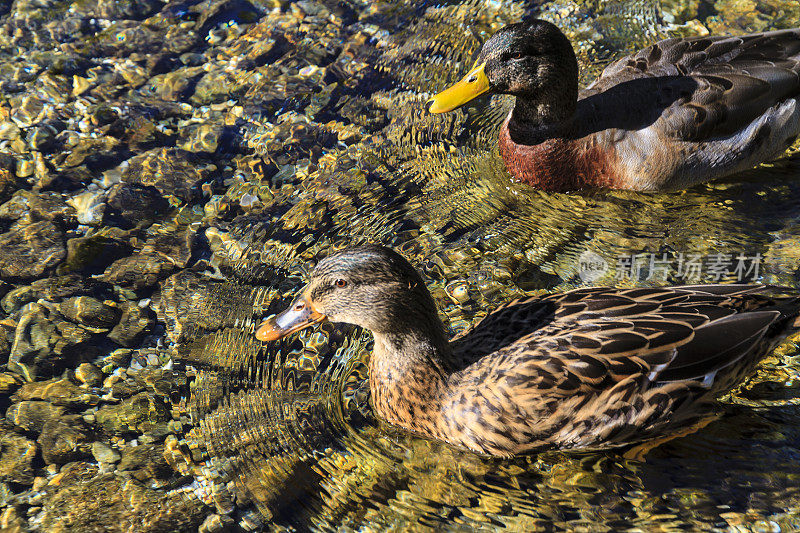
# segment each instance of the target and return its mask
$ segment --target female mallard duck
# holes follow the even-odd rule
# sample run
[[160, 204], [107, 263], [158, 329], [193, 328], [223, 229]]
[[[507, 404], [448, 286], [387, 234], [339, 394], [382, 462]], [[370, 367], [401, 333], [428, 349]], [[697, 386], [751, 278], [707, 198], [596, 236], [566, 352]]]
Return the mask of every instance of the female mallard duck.
[[578, 90], [578, 64], [569, 40], [555, 25], [539, 19], [503, 27], [485, 43], [474, 66], [461, 81], [433, 97], [429, 112], [440, 113], [452, 110], [487, 92], [515, 95], [515, 103], [499, 134], [499, 150], [509, 172], [517, 179], [543, 190], [560, 191], [599, 187], [652, 191], [678, 189], [738, 172], [781, 155], [800, 132], [800, 28], [732, 37], [675, 38], [661, 41], [609, 65], [595, 82], [582, 91]]
[[376, 339], [369, 364], [369, 379], [373, 408], [381, 419], [421, 435], [485, 454], [504, 456], [553, 449], [601, 449], [647, 442], [698, 424], [713, 412], [714, 398], [736, 386], [787, 333], [800, 311], [800, 297], [771, 298], [758, 293], [764, 286], [720, 285], [630, 289], [590, 288], [514, 301], [493, 312], [471, 330], [449, 342], [433, 300], [417, 271], [401, 256], [387, 247], [371, 246], [347, 250], [322, 260], [311, 274], [311, 280], [289, 309], [259, 325], [255, 336], [262, 341], [275, 340], [325, 319], [353, 324], [369, 329]]

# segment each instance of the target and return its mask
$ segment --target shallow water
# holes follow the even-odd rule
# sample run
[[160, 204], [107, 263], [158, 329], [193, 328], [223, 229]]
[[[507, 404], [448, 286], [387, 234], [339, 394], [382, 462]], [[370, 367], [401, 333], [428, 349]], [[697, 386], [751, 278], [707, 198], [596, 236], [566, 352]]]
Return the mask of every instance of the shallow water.
[[[519, 2], [382, 2], [357, 6], [360, 28], [371, 37], [352, 59], [368, 63], [372, 70], [360, 80], [355, 93], [386, 109], [373, 134], [350, 146], [323, 147], [317, 166], [290, 169], [299, 188], [277, 194], [268, 210], [216, 229], [211, 239], [212, 261], [228, 279], [213, 289], [233, 309], [230, 328], [199, 334], [182, 347], [184, 357], [198, 369], [193, 406], [200, 424], [186, 440], [206, 452], [208, 470], [236, 481], [245, 522], [271, 529], [495, 528], [501, 526], [527, 530], [800, 530], [800, 362], [795, 344], [786, 342], [743, 389], [725, 400], [726, 416], [696, 434], [665, 444], [637, 463], [612, 454], [570, 455], [554, 453], [508, 461], [489, 460], [384, 428], [370, 413], [365, 371], [372, 338], [358, 329], [325, 324], [275, 344], [260, 345], [252, 337], [252, 323], [289, 303], [315, 259], [348, 245], [373, 241], [395, 246], [422, 271], [452, 333], [458, 333], [508, 298], [576, 287], [586, 283], [627, 286], [742, 279], [797, 286], [800, 281], [800, 159], [790, 154], [779, 161], [729, 179], [670, 194], [601, 191], [567, 195], [533, 191], [510, 181], [493, 147], [510, 101], [504, 97], [483, 98], [463, 111], [441, 116], [427, 115], [424, 100], [462, 75], [482, 42], [499, 26], [536, 14], [558, 23], [574, 39], [586, 82], [607, 62], [647, 43], [671, 35], [694, 35], [703, 30], [741, 32], [800, 25], [800, 13], [794, 2], [764, 1], [592, 1], [543, 4]], [[252, 120], [244, 135], [252, 150], [270, 154], [268, 125]], [[346, 105], [315, 121], [342, 120]], [[304, 116], [287, 113], [278, 120], [303, 124]], [[313, 103], [305, 108], [305, 117], [312, 117]], [[334, 90], [331, 97], [352, 98]]]

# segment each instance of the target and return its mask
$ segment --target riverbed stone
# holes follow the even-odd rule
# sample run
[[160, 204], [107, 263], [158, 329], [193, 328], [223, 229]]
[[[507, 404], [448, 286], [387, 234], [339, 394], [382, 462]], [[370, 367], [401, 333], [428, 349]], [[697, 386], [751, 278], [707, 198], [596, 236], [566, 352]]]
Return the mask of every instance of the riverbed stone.
[[190, 152], [202, 152], [212, 154], [217, 151], [222, 144], [226, 130], [224, 125], [220, 124], [190, 124], [182, 133], [183, 138], [179, 145], [181, 148]]
[[76, 296], [63, 301], [59, 305], [59, 310], [68, 319], [76, 323], [94, 328], [104, 329], [108, 329], [114, 326], [119, 319], [121, 313], [115, 303], [102, 302], [95, 298], [88, 296]]
[[136, 446], [126, 446], [121, 450], [122, 457], [117, 466], [119, 471], [129, 471], [133, 477], [143, 482], [147, 480], [167, 481], [174, 473], [164, 455], [164, 443], [151, 443], [149, 444], [140, 444]]
[[[20, 181], [15, 172], [16, 163], [14, 158], [8, 154], [0, 154], [0, 202], [6, 201], [18, 188], [20, 184]], [[0, 126], [0, 137], [2, 137], [2, 126]]]
[[90, 387], [96, 387], [100, 385], [106, 375], [95, 365], [88, 362], [83, 362], [75, 370], [75, 378], [82, 383]]
[[6, 232], [0, 236], [0, 275], [5, 278], [26, 279], [37, 278], [48, 272], [52, 271], [66, 256], [65, 237], [64, 231], [56, 224], [47, 220], [33, 223], [22, 228]]
[[124, 235], [105, 229], [98, 233], [87, 236], [71, 238], [67, 240], [67, 250], [66, 259], [58, 268], [58, 273], [81, 272], [88, 274], [100, 274], [112, 263], [116, 260], [129, 255], [133, 249], [125, 239]]
[[29, 285], [10, 290], [0, 301], [3, 311], [9, 314], [13, 314], [29, 303], [35, 302], [41, 299], [51, 302], [57, 302], [73, 296], [84, 295], [91, 295], [95, 296], [112, 294], [111, 285], [96, 279], [75, 274], [68, 274], [55, 277], [50, 277], [37, 280]]
[[104, 406], [97, 411], [96, 416], [97, 423], [108, 432], [119, 434], [140, 431], [148, 431], [160, 423], [164, 423], [171, 418], [168, 405], [160, 398], [148, 393], [140, 393], [116, 405], [110, 405]]
[[9, 505], [0, 510], [0, 530], [9, 533], [24, 533], [28, 531], [27, 522], [24, 518], [22, 508], [21, 506], [13, 505]]
[[49, 380], [26, 383], [19, 388], [13, 396], [14, 400], [43, 400], [59, 406], [74, 408], [83, 408], [98, 404], [99, 396], [94, 392], [81, 387], [66, 378], [55, 378]]
[[161, 296], [158, 309], [159, 318], [166, 324], [168, 337], [175, 342], [180, 342], [187, 338], [191, 338], [199, 332], [217, 329], [233, 322], [237, 313], [244, 309], [237, 309], [236, 298], [231, 291], [219, 291], [220, 285], [191, 270], [182, 270], [163, 281], [161, 285]]
[[9, 424], [3, 423], [0, 427], [0, 481], [29, 485], [33, 484], [34, 473], [33, 464], [38, 449], [36, 443], [18, 434], [12, 432]]
[[160, 490], [148, 488], [134, 479], [127, 479], [112, 473], [100, 474], [98, 467], [84, 463], [75, 463], [66, 466], [44, 489], [46, 493], [40, 518], [42, 530], [55, 533], [63, 533], [75, 531], [163, 533], [196, 531], [209, 509], [190, 492], [179, 490]]
[[174, 263], [158, 253], [152, 252], [143, 252], [119, 259], [110, 265], [103, 274], [104, 281], [135, 290], [148, 288], [157, 284], [159, 280], [169, 275], [175, 268]]
[[65, 364], [75, 364], [98, 357], [102, 352], [102, 345], [97, 342], [97, 331], [64, 320], [60, 314], [47, 305], [31, 302], [21, 309], [14, 336], [14, 340], [8, 360], [8, 369], [20, 374], [27, 380], [34, 380], [38, 377], [47, 377], [61, 371]]
[[115, 184], [109, 190], [107, 197], [107, 207], [106, 218], [110, 222], [124, 228], [145, 227], [165, 214], [169, 209], [169, 204], [163, 197], [156, 187], [133, 182]]
[[83, 192], [74, 196], [68, 200], [68, 204], [75, 209], [78, 223], [91, 226], [99, 226], [103, 221], [103, 216], [106, 209], [106, 195], [105, 191], [92, 190]]
[[174, 229], [168, 229], [154, 225], [153, 228], [160, 230], [156, 235], [147, 242], [143, 248], [144, 252], [152, 251], [156, 253], [169, 261], [179, 268], [183, 268], [187, 266], [194, 250], [194, 246], [197, 236], [197, 229], [194, 225], [189, 225]]
[[37, 440], [42, 452], [42, 457], [47, 464], [62, 464], [91, 456], [91, 444], [94, 439], [91, 429], [79, 415], [66, 415], [59, 417], [53, 418], [45, 422], [42, 431]]
[[110, 464], [117, 463], [121, 457], [120, 453], [103, 442], [97, 441], [93, 443], [91, 448], [93, 456], [98, 463], [103, 463]]
[[67, 198], [63, 194], [50, 191], [35, 192], [22, 189], [18, 191], [10, 198], [0, 206], [0, 222], [4, 223], [9, 229], [18, 230], [31, 223], [45, 220], [57, 222], [58, 226], [71, 225], [77, 221], [75, 209], [67, 203]]
[[28, 380], [34, 380], [42, 372], [51, 372], [57, 363], [57, 359], [53, 355], [56, 342], [60, 336], [47, 308], [39, 304], [30, 303], [21, 310], [21, 315], [17, 323], [13, 342], [8, 361], [8, 369], [18, 373]]
[[41, 433], [46, 422], [53, 418], [61, 416], [65, 413], [66, 408], [61, 406], [56, 406], [47, 401], [37, 400], [26, 400], [16, 402], [9, 407], [6, 412], [6, 419], [10, 422], [28, 432], [32, 432], [38, 435]]
[[[0, 364], [4, 364], [7, 363], [13, 340], [13, 331], [8, 325], [2, 325], [0, 328]], [[0, 377], [0, 393], [3, 389], [3, 381]]]
[[113, 341], [122, 346], [129, 347], [135, 346], [151, 331], [155, 321], [155, 313], [148, 307], [139, 306], [137, 302], [124, 301], [119, 305], [122, 310], [122, 314], [118, 323], [109, 333], [108, 338]]
[[16, 390], [20, 386], [22, 382], [22, 378], [17, 374], [12, 373], [8, 372], [0, 372], [0, 394], [10, 394]]
[[219, 178], [219, 172], [215, 164], [188, 151], [175, 148], [157, 148], [130, 159], [128, 167], [122, 176], [122, 180], [127, 183], [137, 183], [147, 186], [153, 186], [164, 196], [173, 196], [183, 201], [187, 201], [200, 194], [200, 188], [202, 184], [216, 182]]

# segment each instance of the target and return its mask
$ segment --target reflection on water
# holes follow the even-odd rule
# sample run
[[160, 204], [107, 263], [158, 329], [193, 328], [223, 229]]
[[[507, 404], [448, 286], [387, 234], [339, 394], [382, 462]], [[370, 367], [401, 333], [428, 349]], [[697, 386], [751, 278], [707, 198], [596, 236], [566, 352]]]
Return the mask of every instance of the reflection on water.
[[[764, 530], [800, 528], [800, 387], [800, 358], [790, 342], [766, 362], [750, 384], [727, 400], [727, 415], [698, 434], [666, 444], [638, 463], [611, 454], [531, 456], [510, 461], [489, 460], [384, 428], [369, 410], [366, 368], [372, 337], [355, 328], [325, 324], [277, 343], [262, 345], [251, 336], [255, 320], [284, 306], [295, 295], [314, 260], [349, 245], [376, 241], [398, 248], [420, 269], [454, 335], [509, 298], [581, 285], [579, 256], [589, 249], [611, 266], [595, 283], [636, 285], [709, 281], [709, 277], [688, 280], [674, 265], [660, 278], [623, 278], [615, 267], [621, 256], [696, 254], [704, 261], [717, 254], [759, 256], [761, 280], [798, 287], [800, 268], [800, 163], [792, 156], [729, 180], [668, 194], [599, 191], [568, 195], [537, 192], [510, 181], [494, 149], [497, 131], [510, 103], [506, 97], [483, 98], [461, 112], [432, 117], [424, 109], [425, 98], [462, 75], [483, 41], [502, 25], [536, 14], [557, 22], [574, 39], [586, 83], [611, 59], [666, 35], [695, 35], [703, 30], [742, 32], [800, 24], [800, 10], [793, 1], [622, 0], [538, 3], [475, 1], [464, 2], [379, 2], [356, 5], [359, 20], [342, 35], [352, 46], [353, 75], [339, 87], [290, 95], [278, 115], [251, 113], [245, 139], [267, 166], [227, 192], [258, 195], [265, 206], [205, 233], [214, 252], [211, 263], [226, 280], [205, 288], [198, 304], [186, 307], [195, 329], [181, 333], [184, 359], [196, 369], [191, 406], [197, 425], [186, 440], [212, 474], [235, 482], [243, 523], [256, 527], [333, 529], [431, 527], [508, 527], [516, 529], [622, 530], [722, 529], [739, 526]], [[359, 142], [326, 141], [331, 120], [370, 132]], [[325, 76], [288, 53], [284, 63], [327, 84]], [[360, 112], [363, 100], [385, 112], [381, 115]], [[276, 131], [290, 132], [291, 142], [275, 144]], [[266, 174], [271, 185], [267, 192], [259, 180]]]

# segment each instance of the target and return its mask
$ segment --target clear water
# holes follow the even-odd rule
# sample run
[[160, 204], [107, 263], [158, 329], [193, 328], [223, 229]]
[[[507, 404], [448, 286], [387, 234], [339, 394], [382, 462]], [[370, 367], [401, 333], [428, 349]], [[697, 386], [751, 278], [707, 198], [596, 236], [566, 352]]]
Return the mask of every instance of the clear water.
[[[357, 12], [363, 39], [352, 58], [369, 70], [354, 91], [324, 90], [304, 96], [287, 90], [286, 112], [278, 117], [249, 117], [246, 138], [252, 150], [274, 160], [277, 169], [269, 192], [243, 181], [241, 191], [260, 195], [267, 208], [208, 232], [215, 264], [226, 280], [208, 283], [209, 300], [228, 314], [229, 328], [196, 334], [183, 347], [184, 358], [198, 369], [192, 405], [198, 424], [186, 441], [203, 452], [207, 469], [235, 483], [246, 522], [265, 529], [331, 530], [480, 529], [619, 531], [726, 530], [800, 530], [800, 359], [793, 343], [783, 345], [744, 388], [725, 400], [727, 415], [696, 434], [664, 444], [641, 461], [628, 461], [614, 454], [570, 455], [555, 453], [509, 460], [490, 460], [391, 430], [374, 418], [369, 407], [366, 371], [372, 337], [353, 327], [324, 324], [280, 342], [261, 345], [251, 335], [259, 317], [282, 309], [302, 286], [304, 273], [321, 257], [349, 245], [375, 241], [396, 247], [422, 272], [453, 334], [476, 322], [490, 310], [512, 297], [573, 288], [584, 283], [625, 286], [746, 279], [800, 287], [800, 159], [792, 155], [739, 176], [677, 193], [656, 194], [610, 191], [564, 194], [541, 193], [511, 182], [494, 148], [497, 132], [510, 103], [506, 97], [483, 98], [464, 111], [440, 116], [427, 115], [423, 105], [427, 97], [463, 75], [481, 44], [499, 27], [535, 14], [558, 23], [575, 42], [586, 83], [611, 60], [666, 35], [752, 31], [800, 25], [800, 9], [794, 0], [723, 0], [510, 2], [489, 0], [464, 2], [347, 2]], [[310, 141], [298, 149], [321, 153], [317, 164], [304, 157], [280, 159], [296, 147], [270, 145], [273, 128], [297, 128], [301, 139], [305, 123], [366, 122], [371, 133], [352, 145]], [[367, 118], [350, 114], [347, 100], [332, 106], [331, 98], [376, 102], [385, 114]], [[298, 76], [316, 76], [310, 61], [296, 61]], [[586, 257], [605, 268], [586, 276]], [[622, 270], [632, 256], [643, 268]], [[685, 272], [690, 256], [701, 269]], [[736, 256], [744, 257], [740, 273]]]

